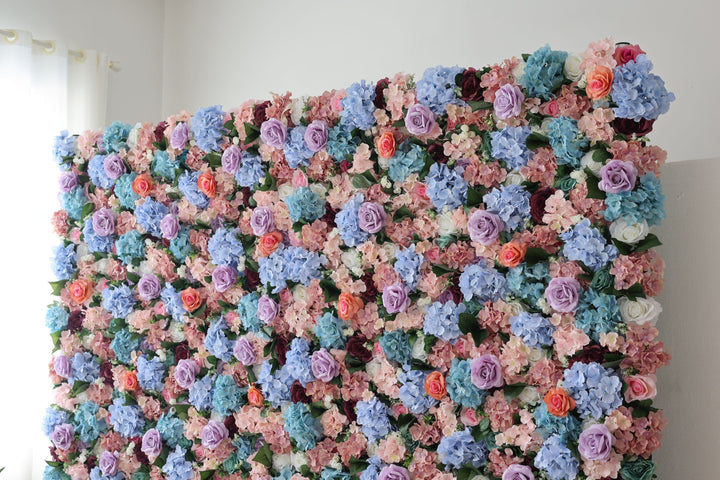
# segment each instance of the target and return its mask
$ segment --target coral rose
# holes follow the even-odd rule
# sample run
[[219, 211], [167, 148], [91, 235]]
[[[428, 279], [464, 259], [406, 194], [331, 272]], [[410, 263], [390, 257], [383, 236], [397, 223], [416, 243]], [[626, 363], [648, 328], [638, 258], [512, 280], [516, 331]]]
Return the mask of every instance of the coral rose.
[[257, 250], [261, 256], [268, 256], [276, 251], [282, 240], [282, 235], [277, 231], [273, 231], [262, 236], [258, 245]]
[[183, 303], [183, 307], [189, 312], [192, 312], [196, 310], [200, 307], [202, 303], [202, 299], [199, 293], [196, 289], [192, 288], [187, 288], [181, 292], [181, 299]]
[[84, 279], [79, 279], [69, 285], [68, 289], [71, 299], [75, 302], [79, 304], [83, 303], [91, 297], [93, 291], [94, 285], [90, 280]]
[[362, 309], [364, 305], [362, 299], [351, 294], [344, 292], [340, 294], [337, 307], [340, 318], [346, 321], [352, 319], [358, 311]]
[[443, 375], [439, 371], [434, 371], [427, 376], [425, 382], [425, 390], [428, 395], [440, 401], [447, 393], [446, 386], [446, 381]]
[[588, 74], [587, 81], [586, 92], [589, 98], [593, 100], [598, 100], [603, 98], [609, 94], [612, 86], [614, 76], [612, 70], [604, 66], [598, 66]]
[[139, 385], [136, 373], [132, 371], [125, 372], [123, 379], [123, 388], [127, 391], [135, 391]]
[[524, 259], [527, 249], [527, 245], [520, 242], [512, 241], [503, 245], [498, 255], [499, 262], [504, 266], [510, 268], [514, 268], [524, 261]]
[[558, 417], [565, 417], [568, 415], [569, 411], [575, 408], [575, 401], [563, 388], [551, 388], [545, 396], [544, 400], [548, 408], [549, 413]]
[[211, 198], [215, 196], [216, 192], [216, 181], [214, 177], [211, 172], [205, 172], [198, 177], [197, 184], [198, 188], [202, 193]]
[[132, 189], [134, 192], [142, 197], [145, 197], [149, 195], [153, 188], [153, 182], [151, 177], [147, 174], [138, 175], [132, 183]]
[[396, 145], [393, 133], [388, 130], [381, 135], [377, 141], [377, 145], [378, 153], [380, 157], [388, 159], [392, 157], [395, 153]]
[[259, 389], [253, 384], [248, 391], [248, 403], [253, 406], [257, 406], [258, 407], [263, 405], [264, 401], [264, 397]]

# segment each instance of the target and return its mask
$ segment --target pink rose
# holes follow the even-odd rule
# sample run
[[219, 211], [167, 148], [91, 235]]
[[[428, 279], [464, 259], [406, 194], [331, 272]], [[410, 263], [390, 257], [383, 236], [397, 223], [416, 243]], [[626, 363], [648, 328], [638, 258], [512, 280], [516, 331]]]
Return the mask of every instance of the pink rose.
[[640, 401], [650, 399], [654, 399], [657, 393], [656, 384], [656, 375], [632, 375], [625, 377], [624, 381], [628, 384], [628, 388], [625, 393], [625, 398], [628, 403], [636, 400]]
[[475, 426], [479, 424], [480, 420], [475, 410], [471, 408], [465, 407], [461, 412], [461, 419], [462, 423], [468, 426]]
[[300, 170], [295, 170], [292, 180], [292, 184], [294, 188], [303, 187], [307, 187], [308, 183], [308, 179], [306, 174]]

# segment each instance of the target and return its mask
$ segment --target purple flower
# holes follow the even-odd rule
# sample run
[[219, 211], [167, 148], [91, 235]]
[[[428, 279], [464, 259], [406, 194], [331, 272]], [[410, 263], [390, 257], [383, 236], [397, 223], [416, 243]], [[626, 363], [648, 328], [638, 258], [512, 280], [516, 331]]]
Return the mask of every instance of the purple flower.
[[505, 471], [502, 476], [502, 480], [535, 480], [535, 476], [534, 476], [530, 467], [526, 465], [518, 464], [511, 464]]
[[314, 352], [311, 358], [311, 366], [314, 376], [318, 379], [325, 382], [330, 382], [339, 372], [339, 364], [335, 359], [324, 347], [319, 350]]
[[304, 136], [305, 141], [310, 151], [315, 152], [320, 151], [326, 147], [328, 134], [326, 121], [318, 120], [314, 120], [306, 128]]
[[494, 107], [496, 117], [503, 119], [514, 117], [520, 114], [523, 102], [525, 98], [521, 90], [518, 86], [511, 84], [505, 84], [497, 91], [493, 105]]
[[232, 265], [219, 265], [212, 273], [212, 280], [217, 292], [224, 292], [234, 285], [237, 278], [237, 273], [235, 269]]
[[162, 218], [160, 225], [160, 229], [162, 233], [163, 238], [171, 240], [177, 237], [180, 227], [178, 219], [171, 213]]
[[72, 444], [74, 440], [74, 428], [72, 424], [65, 423], [58, 425], [56, 425], [51, 436], [51, 439], [55, 446], [60, 449], [65, 450], [69, 449]]
[[271, 323], [277, 316], [279, 312], [279, 304], [267, 295], [263, 295], [258, 302], [257, 315], [260, 320], [267, 324]]
[[186, 123], [178, 123], [171, 133], [170, 142], [170, 146], [174, 149], [183, 149], [188, 140], [188, 128]]
[[115, 180], [127, 172], [126, 166], [120, 156], [116, 154], [109, 154], [104, 160], [103, 167], [106, 174], [110, 179]]
[[162, 286], [160, 281], [155, 274], [147, 273], [140, 278], [137, 285], [138, 296], [143, 300], [149, 301], [159, 296], [162, 289]]
[[203, 429], [201, 434], [202, 444], [205, 447], [214, 450], [224, 439], [228, 438], [229, 432], [223, 423], [211, 420]]
[[73, 172], [69, 171], [61, 174], [59, 181], [60, 187], [60, 193], [67, 193], [73, 190], [78, 184], [78, 176]]
[[410, 480], [410, 476], [409, 472], [406, 468], [395, 465], [388, 465], [382, 469], [378, 477], [378, 480]]
[[262, 236], [273, 231], [275, 227], [274, 222], [274, 218], [272, 210], [270, 207], [258, 207], [253, 210], [250, 222], [253, 232], [257, 236]]
[[115, 230], [115, 214], [110, 208], [101, 208], [93, 213], [92, 220], [93, 229], [97, 235], [104, 237], [111, 235]]
[[241, 149], [238, 146], [233, 144], [228, 147], [223, 153], [221, 159], [221, 163], [223, 171], [235, 175], [238, 171], [241, 165], [242, 153]]
[[283, 149], [287, 134], [287, 126], [278, 120], [273, 118], [263, 122], [260, 129], [260, 136], [263, 143], [278, 149]]
[[62, 354], [56, 356], [53, 362], [53, 367], [56, 373], [60, 376], [64, 378], [70, 378], [72, 371], [72, 365], [70, 359], [66, 356]]
[[233, 353], [236, 358], [245, 366], [252, 365], [257, 361], [257, 354], [254, 347], [250, 341], [246, 337], [241, 337], [236, 341], [233, 349]]
[[99, 461], [99, 467], [101, 471], [103, 476], [111, 476], [117, 473], [118, 466], [119, 452], [114, 452], [104, 451], [101, 455]]
[[598, 184], [599, 189], [608, 193], [618, 193], [624, 191], [630, 191], [634, 189], [637, 177], [637, 169], [632, 162], [615, 159], [610, 161], [600, 169], [601, 180]]
[[429, 108], [421, 104], [415, 104], [408, 109], [405, 119], [405, 126], [410, 133], [417, 136], [424, 135], [429, 133], [436, 127], [435, 115]]
[[358, 224], [360, 229], [372, 234], [379, 232], [384, 227], [386, 215], [384, 208], [379, 204], [372, 202], [365, 202], [360, 207], [358, 211]]
[[571, 277], [559, 277], [551, 279], [544, 293], [546, 299], [551, 308], [558, 312], [565, 313], [572, 312], [577, 306], [579, 298], [579, 293], [581, 289], [580, 283], [575, 279]]
[[178, 362], [174, 372], [174, 377], [178, 385], [183, 388], [188, 389], [194, 384], [196, 375], [200, 372], [200, 367], [193, 359], [183, 359]]
[[498, 215], [484, 210], [476, 210], [470, 217], [468, 221], [468, 228], [471, 239], [485, 246], [491, 245], [495, 243], [504, 227], [504, 223]]
[[141, 445], [141, 451], [149, 457], [157, 457], [160, 453], [162, 449], [162, 441], [160, 432], [155, 428], [151, 428], [143, 435]]
[[608, 461], [615, 438], [604, 424], [594, 424], [585, 429], [580, 435], [578, 441], [578, 449], [581, 455], [587, 460]]
[[486, 354], [472, 360], [471, 365], [471, 380], [473, 384], [479, 388], [484, 390], [495, 387], [501, 387], [504, 383], [503, 378], [501, 362], [494, 354]]
[[396, 313], [405, 311], [410, 306], [410, 300], [407, 294], [407, 290], [403, 284], [398, 282], [392, 285], [386, 286], [383, 291], [382, 296], [383, 304], [389, 314]]

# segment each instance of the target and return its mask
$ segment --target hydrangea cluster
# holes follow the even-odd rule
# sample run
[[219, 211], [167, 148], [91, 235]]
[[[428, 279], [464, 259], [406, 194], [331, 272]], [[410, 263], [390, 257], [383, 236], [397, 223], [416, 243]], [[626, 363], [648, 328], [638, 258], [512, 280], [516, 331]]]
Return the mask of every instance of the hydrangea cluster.
[[618, 105], [613, 109], [617, 117], [631, 119], [639, 123], [642, 119], [654, 120], [660, 115], [668, 112], [670, 103], [675, 100], [674, 94], [667, 91], [663, 80], [657, 75], [650, 73], [653, 67], [652, 63], [645, 54], [640, 54], [635, 59], [615, 68], [611, 94], [612, 99]]
[[466, 307], [463, 303], [455, 304], [452, 300], [444, 303], [439, 302], [435, 302], [426, 308], [423, 326], [423, 330], [427, 335], [432, 335], [445, 341], [451, 341], [456, 339], [462, 334], [458, 325], [460, 314], [465, 312]]
[[364, 130], [370, 129], [376, 122], [374, 115], [375, 107], [373, 102], [375, 98], [375, 86], [363, 80], [361, 82], [355, 83], [345, 90], [347, 95], [341, 100], [343, 111], [341, 118], [341, 124], [350, 130], [357, 128]]
[[548, 318], [541, 315], [526, 312], [522, 312], [518, 315], [510, 318], [511, 331], [514, 335], [520, 337], [527, 346], [532, 347], [550, 346], [553, 342], [552, 335], [555, 329]]
[[547, 439], [543, 444], [534, 462], [535, 466], [547, 472], [550, 480], [575, 480], [579, 469], [579, 463], [565, 443], [559, 436], [555, 435]]
[[403, 182], [412, 173], [418, 173], [424, 167], [427, 153], [419, 146], [413, 143], [409, 144], [402, 144], [396, 151], [394, 155], [389, 161], [388, 177], [395, 182]]
[[361, 206], [365, 200], [363, 194], [357, 194], [346, 202], [341, 210], [336, 214], [335, 220], [338, 226], [343, 241], [349, 246], [356, 247], [363, 243], [369, 238], [370, 234], [360, 228], [358, 213]]
[[554, 96], [553, 92], [557, 90], [564, 79], [563, 74], [564, 67], [567, 56], [567, 52], [551, 50], [550, 45], [546, 45], [537, 50], [527, 58], [522, 75], [519, 79], [519, 83], [527, 92], [526, 97], [538, 97], [544, 100], [549, 100]]
[[565, 370], [563, 378], [563, 387], [569, 391], [576, 403], [578, 412], [582, 418], [600, 418], [604, 415], [608, 415], [622, 404], [620, 394], [622, 383], [619, 377], [611, 370], [605, 368], [596, 362], [585, 363], [577, 362], [569, 369]]
[[527, 148], [526, 143], [527, 139], [531, 132], [531, 128], [527, 126], [522, 127], [507, 127], [497, 132], [491, 132], [490, 136], [491, 138], [492, 156], [497, 159], [504, 160], [510, 170], [519, 169], [527, 164], [528, 160], [533, 157], [533, 152]]
[[421, 268], [424, 261], [423, 256], [416, 252], [416, 247], [414, 243], [408, 248], [404, 249], [397, 252], [395, 263], [393, 267], [406, 287], [413, 291], [417, 289], [418, 282], [421, 278]]
[[425, 180], [427, 187], [427, 194], [436, 209], [440, 211], [446, 208], [453, 210], [465, 203], [467, 199], [467, 183], [464, 179], [463, 175], [462, 168], [458, 167], [451, 169], [444, 164], [438, 164], [436, 163], [431, 166], [428, 174]]
[[557, 164], [560, 165], [569, 165], [576, 169], [580, 166], [580, 161], [589, 143], [587, 139], [582, 136], [578, 129], [576, 120], [566, 117], [559, 117], [554, 119], [550, 122], [548, 135], [549, 141], [555, 155]]
[[199, 109], [193, 117], [191, 123], [191, 130], [194, 138], [200, 148], [207, 152], [214, 150], [219, 150], [220, 144], [224, 130], [224, 113], [220, 105], [217, 105]]
[[597, 271], [616, 258], [619, 252], [613, 244], [607, 242], [607, 240], [599, 230], [591, 226], [589, 219], [584, 219], [570, 230], [559, 236], [565, 243], [563, 247], [563, 254], [570, 260], [579, 261], [594, 271]]
[[600, 342], [600, 334], [614, 332], [616, 332], [621, 321], [620, 310], [615, 296], [602, 293], [591, 289], [587, 290], [581, 299], [576, 312], [576, 319], [575, 326], [581, 329], [596, 342]]
[[522, 185], [511, 184], [493, 189], [482, 198], [488, 211], [496, 214], [504, 221], [506, 230], [514, 230], [523, 225], [526, 220], [530, 218], [530, 193]]
[[476, 442], [468, 429], [466, 429], [442, 438], [437, 450], [438, 454], [448, 470], [451, 468], [457, 469], [467, 464], [478, 467], [486, 461], [488, 453], [487, 448], [483, 442]]
[[504, 296], [507, 290], [507, 286], [505, 277], [493, 267], [488, 267], [481, 264], [474, 264], [467, 267], [460, 277], [459, 282], [460, 289], [466, 301], [473, 299], [482, 302], [489, 301], [494, 301]]
[[665, 217], [664, 205], [666, 197], [663, 193], [659, 179], [651, 172], [643, 175], [640, 179], [639, 186], [637, 190], [608, 194], [605, 203], [607, 208], [604, 212], [605, 220], [614, 221], [623, 218], [630, 224], [639, 223], [644, 220], [651, 226], [658, 225]]
[[418, 102], [428, 107], [436, 115], [444, 114], [446, 105], [451, 104], [456, 104], [460, 105], [464, 103], [457, 95], [455, 91], [456, 86], [455, 77], [464, 70], [458, 66], [450, 67], [437, 66], [437, 67], [426, 69], [422, 77], [417, 84], [417, 96]]

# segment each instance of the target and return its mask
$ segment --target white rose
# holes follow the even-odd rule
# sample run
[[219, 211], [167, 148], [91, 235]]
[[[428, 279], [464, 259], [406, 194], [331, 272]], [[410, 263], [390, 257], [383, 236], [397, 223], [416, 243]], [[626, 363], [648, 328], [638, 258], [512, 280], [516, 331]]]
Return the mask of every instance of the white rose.
[[183, 323], [175, 321], [171, 321], [169, 325], [169, 332], [173, 343], [181, 343], [186, 339], [185, 334], [183, 328]]
[[303, 112], [305, 105], [305, 96], [293, 99], [291, 103], [291, 119], [295, 125], [300, 125]]
[[526, 179], [519, 170], [513, 170], [507, 173], [506, 179], [504, 183], [506, 185], [519, 185], [523, 183]]
[[302, 467], [302, 466], [307, 464], [307, 460], [305, 454], [301, 451], [297, 451], [299, 452], [294, 452], [290, 454], [291, 456], [291, 461], [293, 466], [298, 470]]
[[389, 261], [395, 260], [397, 252], [398, 248], [396, 244], [387, 242], [380, 247], [385, 253]]
[[81, 243], [77, 246], [76, 251], [76, 257], [82, 259], [89, 256], [93, 258], [94, 260], [94, 256], [90, 253], [88, 245], [85, 243]]
[[581, 165], [583, 169], [589, 169], [596, 177], [600, 177], [600, 171], [604, 165], [600, 162], [596, 162], [593, 158], [593, 150], [584, 155], [581, 159]]
[[543, 120], [540, 126], [541, 127], [532, 127], [534, 132], [535, 131], [541, 134], [546, 136], [549, 134], [550, 130], [550, 123], [555, 119], [551, 117], [548, 117]]
[[579, 183], [584, 183], [587, 179], [587, 175], [584, 171], [580, 170], [575, 170], [570, 173], [570, 177], [575, 180]]
[[322, 199], [326, 199], [325, 198], [327, 194], [327, 190], [325, 186], [323, 184], [319, 183], [313, 183], [309, 185], [309, 189], [312, 191]]
[[308, 295], [306, 287], [302, 285], [296, 285], [293, 289], [293, 297], [296, 302], [300, 302], [302, 301], [307, 302], [309, 299], [309, 295]]
[[580, 65], [582, 62], [582, 56], [577, 53], [569, 53], [565, 61], [563, 70], [566, 77], [572, 81], [578, 81], [582, 77], [584, 72], [580, 69]]
[[531, 386], [528, 386], [523, 389], [519, 395], [519, 397], [523, 403], [532, 404], [539, 403], [540, 397], [536, 388]]
[[294, 190], [294, 189], [290, 183], [289, 182], [278, 186], [277, 188], [278, 194], [280, 199], [284, 201], [291, 195], [293, 194]]
[[347, 269], [351, 271], [354, 275], [358, 276], [362, 276], [362, 266], [361, 257], [358, 251], [353, 248], [341, 254], [341, 260]]
[[292, 459], [290, 454], [272, 454], [272, 463], [273, 467], [276, 471], [280, 471], [283, 467], [287, 467], [291, 466]]
[[418, 336], [412, 350], [412, 357], [421, 361], [425, 361], [428, 356], [425, 350], [425, 344], [424, 340], [425, 336], [423, 333], [418, 333]]
[[452, 214], [449, 210], [445, 209], [441, 214], [437, 215], [436, 220], [438, 223], [438, 234], [441, 236], [451, 235], [457, 232], [457, 227], [452, 217]]
[[520, 79], [524, 72], [524, 69], [526, 65], [525, 61], [521, 59], [513, 70], [512, 73], [513, 77], [517, 80]]
[[646, 221], [644, 220], [640, 223], [628, 225], [624, 218], [620, 218], [612, 223], [609, 228], [612, 238], [628, 244], [635, 244], [646, 238], [649, 233], [649, 227]]
[[617, 301], [621, 316], [624, 322], [634, 322], [638, 324], [643, 324], [647, 322], [654, 326], [660, 313], [662, 312], [662, 305], [653, 298], [642, 298], [638, 297], [634, 302], [626, 297], [620, 297]]
[[509, 308], [511, 313], [509, 314], [512, 316], [517, 316], [521, 313], [525, 311], [526, 311], [524, 306], [522, 303], [515, 301], [511, 302], [507, 302], [507, 304]]
[[136, 273], [141, 276], [142, 276], [149, 273], [153, 273], [152, 267], [151, 269], [147, 261], [142, 261], [138, 267], [137, 271]]
[[539, 348], [531, 348], [528, 357], [531, 362], [534, 363], [538, 362], [540, 360], [545, 357], [545, 355], [543, 349]]
[[138, 141], [139, 131], [142, 127], [142, 123], [137, 123], [131, 130], [128, 136], [127, 141], [128, 146], [132, 149], [137, 148]]

